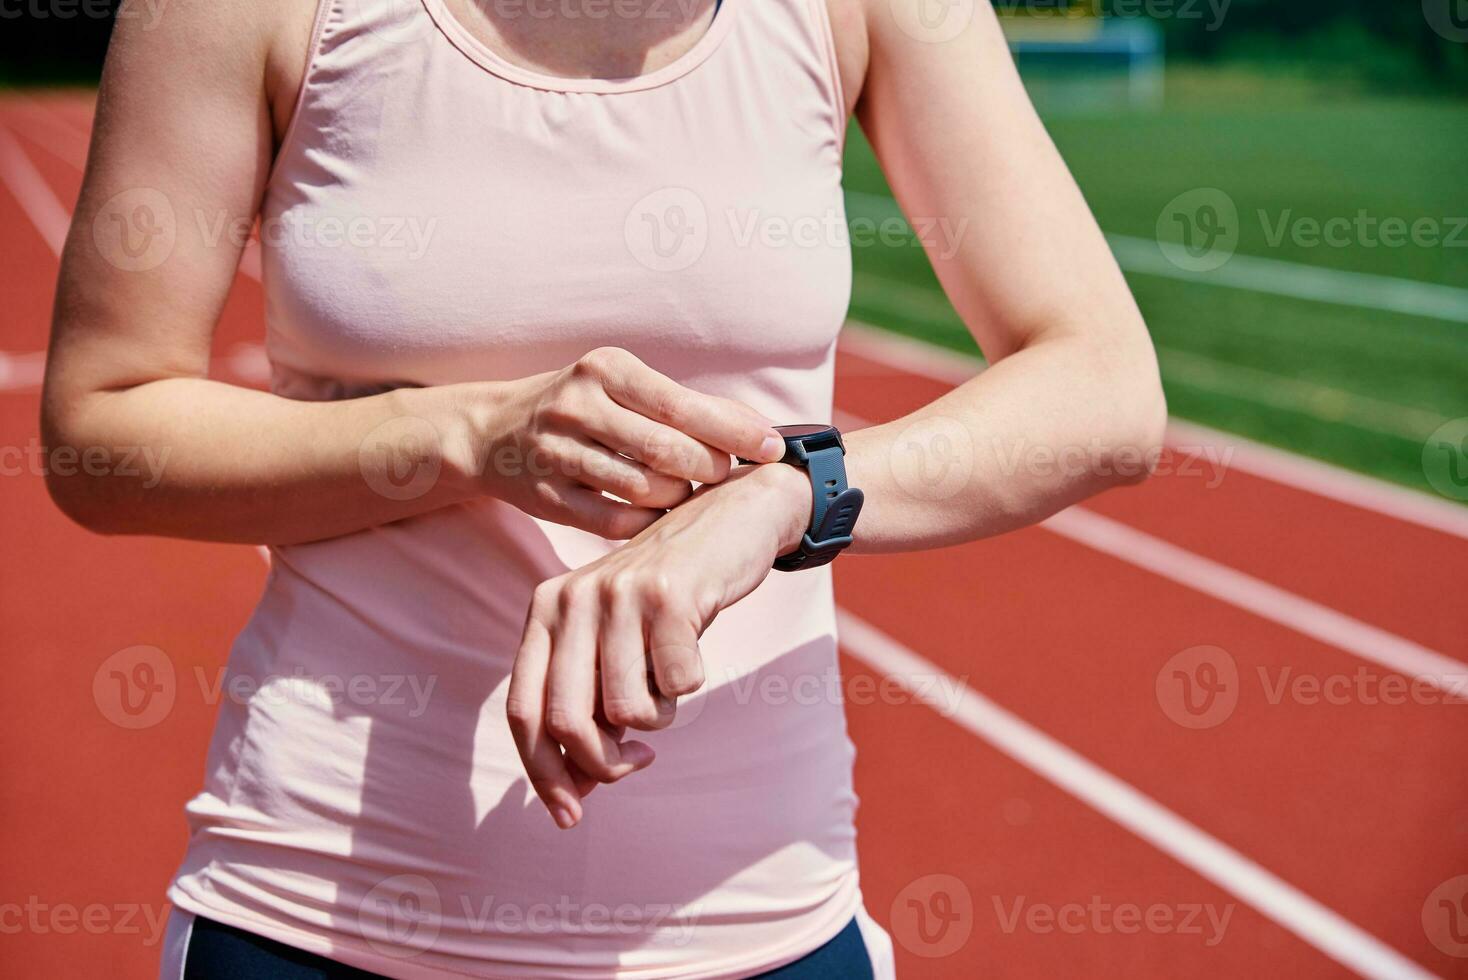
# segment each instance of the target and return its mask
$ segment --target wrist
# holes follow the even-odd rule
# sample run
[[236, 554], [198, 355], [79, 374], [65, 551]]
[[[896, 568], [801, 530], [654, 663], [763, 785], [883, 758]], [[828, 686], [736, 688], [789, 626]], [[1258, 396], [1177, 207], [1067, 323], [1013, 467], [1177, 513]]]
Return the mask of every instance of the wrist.
[[448, 494], [458, 500], [466, 500], [485, 494], [488, 490], [484, 484], [488, 470], [486, 454], [493, 441], [494, 422], [501, 399], [495, 383], [484, 382], [398, 389], [391, 394], [393, 411], [397, 416], [419, 418], [428, 422], [437, 433], [442, 482]]
[[802, 468], [782, 463], [769, 463], [754, 466], [748, 478], [759, 487], [767, 502], [765, 512], [774, 516], [773, 529], [776, 536], [776, 555], [784, 554], [798, 547], [810, 525], [813, 501], [812, 490], [809, 476]]

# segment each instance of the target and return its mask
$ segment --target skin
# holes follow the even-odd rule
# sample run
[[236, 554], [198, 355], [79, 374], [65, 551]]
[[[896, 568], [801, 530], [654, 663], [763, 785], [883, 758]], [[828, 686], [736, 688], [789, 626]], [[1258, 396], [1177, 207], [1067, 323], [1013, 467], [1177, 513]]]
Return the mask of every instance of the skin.
[[[63, 258], [43, 407], [47, 445], [170, 447], [170, 463], [156, 487], [117, 476], [53, 477], [50, 491], [64, 511], [95, 531], [279, 544], [324, 539], [488, 495], [539, 516], [629, 541], [608, 556], [537, 587], [511, 681], [507, 717], [532, 784], [559, 827], [575, 826], [587, 792], [651, 764], [652, 750], [626, 733], [670, 724], [677, 700], [704, 683], [697, 640], [715, 616], [763, 582], [776, 555], [793, 549], [810, 519], [810, 485], [790, 466], [729, 467], [728, 453], [772, 460], [770, 419], [662, 378], [623, 350], [599, 350], [560, 371], [515, 381], [406, 389], [333, 403], [303, 403], [206, 379], [211, 337], [241, 254], [181, 227], [171, 258], [153, 271], [124, 271], [103, 259], [88, 230], [111, 196], [135, 186], [158, 188], [180, 209], [252, 221], [301, 79], [314, 5], [298, 0], [174, 0], [156, 25], [120, 19], [105, 71], [87, 174]], [[846, 434], [849, 481], [867, 494], [854, 551], [887, 552], [945, 546], [1017, 529], [1111, 486], [1140, 480], [1161, 439], [1166, 412], [1148, 333], [1094, 219], [1025, 96], [989, 3], [977, 3], [950, 38], [935, 41], [918, 28], [921, 0], [828, 0], [848, 112], [860, 119], [904, 212], [964, 228], [957, 250], [928, 253], [945, 290], [992, 365], [982, 374], [901, 420]], [[508, 60], [551, 74], [619, 77], [651, 70], [678, 57], [707, 29], [713, 0], [657, 5], [675, 19], [583, 18], [506, 18], [495, 5], [450, 0], [459, 19]], [[435, 435], [420, 450], [443, 473], [427, 493], [406, 502], [374, 492], [373, 462], [359, 450], [374, 430], [406, 415], [429, 422]], [[501, 476], [483, 462], [505, 445], [552, 460], [545, 476]], [[928, 458], [944, 449], [964, 463], [954, 485], [932, 483]], [[1081, 466], [1015, 465], [1048, 454], [1085, 461]]]

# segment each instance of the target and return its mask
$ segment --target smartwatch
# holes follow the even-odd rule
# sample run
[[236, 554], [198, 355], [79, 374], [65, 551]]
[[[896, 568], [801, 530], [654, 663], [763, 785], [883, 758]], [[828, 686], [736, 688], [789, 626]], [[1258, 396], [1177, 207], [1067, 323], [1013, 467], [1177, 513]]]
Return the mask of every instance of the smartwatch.
[[844, 460], [844, 444], [836, 427], [823, 424], [800, 424], [774, 427], [784, 440], [786, 451], [781, 463], [803, 468], [810, 479], [813, 497], [811, 522], [797, 549], [775, 559], [772, 568], [783, 571], [792, 571], [826, 565], [853, 542], [852, 532], [864, 500], [862, 490], [848, 486]]

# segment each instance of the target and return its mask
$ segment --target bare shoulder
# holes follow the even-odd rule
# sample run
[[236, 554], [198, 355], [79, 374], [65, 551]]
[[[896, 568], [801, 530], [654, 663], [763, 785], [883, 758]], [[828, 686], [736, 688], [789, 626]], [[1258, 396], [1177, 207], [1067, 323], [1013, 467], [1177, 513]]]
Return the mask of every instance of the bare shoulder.
[[259, 4], [262, 9], [268, 8], [263, 26], [269, 31], [269, 40], [264, 68], [264, 86], [270, 105], [274, 131], [278, 143], [288, 125], [306, 71], [319, 0], [269, 0]]
[[831, 24], [839, 71], [846, 99], [846, 110], [849, 117], [859, 100], [865, 79], [869, 58], [867, 8], [874, 5], [872, 0], [825, 0]]

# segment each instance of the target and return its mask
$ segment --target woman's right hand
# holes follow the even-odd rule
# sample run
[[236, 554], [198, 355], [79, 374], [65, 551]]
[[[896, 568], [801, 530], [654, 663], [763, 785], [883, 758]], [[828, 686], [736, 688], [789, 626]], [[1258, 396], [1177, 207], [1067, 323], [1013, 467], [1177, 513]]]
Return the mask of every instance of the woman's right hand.
[[606, 347], [591, 351], [565, 369], [494, 385], [489, 398], [472, 397], [463, 403], [466, 423], [459, 468], [484, 492], [509, 502], [530, 515], [618, 540], [632, 538], [690, 495], [692, 483], [720, 483], [730, 472], [732, 455], [770, 463], [783, 457], [784, 443], [767, 419], [743, 403], [689, 389], [658, 373], [625, 349]]

